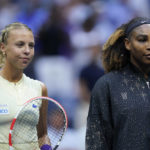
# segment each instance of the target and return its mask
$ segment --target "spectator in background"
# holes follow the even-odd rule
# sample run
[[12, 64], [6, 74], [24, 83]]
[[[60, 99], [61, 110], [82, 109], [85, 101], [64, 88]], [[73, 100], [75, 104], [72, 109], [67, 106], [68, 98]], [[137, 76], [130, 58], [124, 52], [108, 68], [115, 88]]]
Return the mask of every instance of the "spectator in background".
[[136, 12], [134, 13], [138, 16], [142, 16], [149, 17], [150, 16], [149, 13], [150, 1], [148, 0], [141, 0], [143, 1], [139, 0], [126, 0], [128, 4], [128, 7], [134, 12]]
[[[114, 29], [122, 24], [126, 22], [130, 19], [136, 16], [138, 14], [132, 9], [131, 8], [129, 4], [129, 0], [114, 0], [116, 1], [111, 1], [105, 4], [104, 9], [104, 13], [106, 18], [103, 19], [107, 19], [111, 24], [114, 28]], [[110, 10], [112, 11], [107, 11]]]
[[41, 3], [41, 0], [25, 0], [27, 1], [18, 0], [17, 6], [18, 5], [20, 6], [20, 10], [17, 15], [16, 18], [17, 21], [27, 24], [32, 30], [35, 35], [37, 36], [38, 33], [41, 27], [45, 22], [48, 19], [49, 15], [49, 10], [51, 5], [46, 5], [50, 7], [46, 7], [44, 4], [44, 3], [45, 2]]
[[80, 128], [84, 126], [85, 126], [87, 118], [88, 111], [91, 94], [91, 92], [94, 86], [97, 79], [104, 75], [104, 71], [102, 67], [101, 69], [101, 65], [98, 59], [100, 59], [100, 52], [101, 48], [100, 44], [98, 45], [92, 46], [91, 49], [92, 53], [92, 57], [90, 63], [83, 67], [80, 72], [79, 75], [79, 103], [76, 110], [75, 124], [75, 128]]
[[70, 39], [69, 35], [67, 31], [67, 23], [64, 17], [63, 16], [63, 9], [58, 5], [53, 5], [51, 9], [51, 13], [49, 18], [43, 26], [42, 26], [38, 35], [39, 49], [41, 55], [46, 55], [57, 56], [61, 55], [70, 58], [72, 55], [72, 50], [73, 50], [70, 43]]
[[16, 21], [16, 16], [19, 11], [19, 6], [18, 6], [11, 2], [13, 1], [9, 0], [1, 0], [0, 3], [0, 26], [1, 30], [3, 28], [8, 24], [14, 22], [15, 19]]
[[[81, 2], [81, 7], [79, 3], [79, 2], [74, 6], [72, 11], [70, 13], [69, 19], [71, 18], [70, 15], [71, 16], [77, 20], [78, 20], [76, 25], [74, 26], [76, 27], [72, 27], [70, 34], [71, 43], [74, 48], [75, 54], [74, 52], [73, 61], [74, 65], [76, 69], [77, 75], [83, 67], [91, 62], [92, 56], [92, 47], [101, 43], [101, 34], [95, 30], [95, 26], [97, 23], [98, 16], [97, 12], [93, 9], [89, 1], [88, 0], [88, 4], [82, 1]], [[78, 18], [77, 12], [83, 17], [79, 18], [81, 17]], [[74, 16], [73, 12], [76, 12]], [[72, 21], [71, 23], [73, 23]]]
[[86, 127], [86, 123], [88, 112], [89, 105], [91, 93], [91, 91], [94, 85], [98, 78], [102, 76], [104, 73], [103, 69], [101, 68], [99, 63], [98, 60], [100, 56], [100, 51], [101, 47], [100, 44], [91, 47], [92, 54], [92, 58], [90, 63], [82, 68], [79, 74], [79, 98], [78, 105], [75, 112], [74, 129], [68, 128], [63, 140], [60, 146], [60, 150], [85, 150], [85, 139]]

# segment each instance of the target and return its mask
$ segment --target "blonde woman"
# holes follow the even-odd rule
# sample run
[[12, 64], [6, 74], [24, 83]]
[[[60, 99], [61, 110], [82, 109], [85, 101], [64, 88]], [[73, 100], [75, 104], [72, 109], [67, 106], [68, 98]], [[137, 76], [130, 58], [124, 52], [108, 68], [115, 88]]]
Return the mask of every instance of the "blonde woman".
[[[22, 105], [24, 103], [31, 98], [39, 96], [47, 96], [47, 89], [45, 85], [41, 82], [30, 78], [26, 76], [23, 72], [25, 68], [29, 65], [33, 58], [34, 54], [34, 44], [35, 46], [34, 36], [30, 28], [24, 24], [18, 22], [7, 25], [2, 31], [0, 37], [0, 63], [1, 67], [0, 72], [0, 150], [9, 150], [8, 140], [9, 130], [11, 122], [14, 117], [16, 113]], [[16, 149], [26, 150], [29, 149], [35, 149], [35, 147], [32, 147], [32, 141], [29, 140], [34, 138], [34, 140], [38, 139], [43, 141], [42, 145], [38, 145], [38, 140], [36, 149], [42, 149], [46, 150], [47, 146], [47, 150], [51, 149], [50, 144], [50, 140], [47, 138], [46, 123], [43, 118], [34, 129], [35, 135], [31, 135], [28, 140], [29, 143], [25, 143], [16, 145]], [[44, 117], [47, 104], [43, 102], [40, 112], [40, 119]]]

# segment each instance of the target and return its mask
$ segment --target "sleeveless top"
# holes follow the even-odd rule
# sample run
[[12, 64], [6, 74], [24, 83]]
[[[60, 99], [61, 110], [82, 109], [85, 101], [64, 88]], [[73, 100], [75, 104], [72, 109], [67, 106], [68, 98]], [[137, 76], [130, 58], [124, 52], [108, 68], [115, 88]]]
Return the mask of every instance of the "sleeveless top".
[[[42, 89], [41, 82], [37, 80], [32, 79], [23, 74], [22, 78], [16, 83], [12, 82], [10, 82], [2, 77], [1, 75], [0, 78], [0, 149], [2, 149], [9, 150], [8, 139], [10, 128], [11, 123], [16, 114], [24, 103], [30, 99], [38, 96], [42, 96]], [[28, 146], [24, 148], [27, 149]], [[22, 149], [23, 150], [23, 146], [22, 147], [21, 145]], [[35, 137], [30, 137], [33, 138]]]

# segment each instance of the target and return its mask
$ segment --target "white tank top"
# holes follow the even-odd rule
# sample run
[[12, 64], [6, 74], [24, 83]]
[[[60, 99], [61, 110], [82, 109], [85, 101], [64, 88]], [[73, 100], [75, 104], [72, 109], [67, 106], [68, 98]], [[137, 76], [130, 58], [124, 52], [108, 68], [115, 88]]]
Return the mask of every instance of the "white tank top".
[[15, 116], [17, 112], [20, 108], [22, 104], [23, 104], [30, 99], [34, 97], [41, 96], [42, 96], [42, 89], [41, 82], [37, 80], [34, 80], [28, 77], [24, 74], [23, 74], [22, 78], [16, 83], [10, 82], [2, 77], [1, 75], [0, 78], [0, 150], [2, 145], [6, 148], [4, 149], [7, 150], [8, 144], [8, 138], [10, 127], [12, 120]]

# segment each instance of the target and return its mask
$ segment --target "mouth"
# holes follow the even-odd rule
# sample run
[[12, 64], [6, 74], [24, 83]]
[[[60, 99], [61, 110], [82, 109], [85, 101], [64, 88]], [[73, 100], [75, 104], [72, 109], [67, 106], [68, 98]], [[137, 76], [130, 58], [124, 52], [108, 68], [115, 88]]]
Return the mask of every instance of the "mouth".
[[146, 54], [144, 55], [145, 57], [150, 59], [150, 54]]
[[24, 63], [26, 64], [27, 63], [30, 61], [30, 58], [25, 57], [21, 57], [20, 60]]
[[22, 60], [27, 61], [31, 60], [28, 58], [22, 58]]

